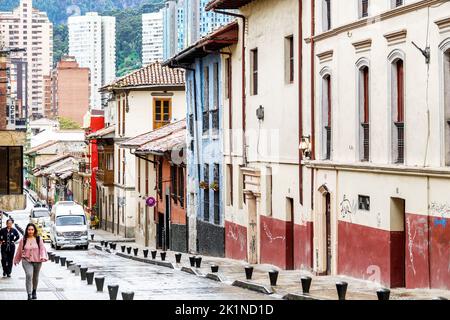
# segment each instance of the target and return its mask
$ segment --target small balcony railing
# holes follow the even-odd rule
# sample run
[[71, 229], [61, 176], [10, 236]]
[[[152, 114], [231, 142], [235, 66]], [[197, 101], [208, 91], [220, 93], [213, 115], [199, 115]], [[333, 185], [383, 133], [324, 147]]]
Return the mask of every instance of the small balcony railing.
[[404, 123], [402, 122], [396, 122], [395, 125], [397, 129], [397, 149], [398, 153], [397, 156], [397, 160], [396, 162], [400, 164], [400, 163], [404, 163]]
[[362, 123], [361, 125], [363, 129], [363, 150], [362, 161], [369, 161], [370, 155], [370, 128], [369, 123]]

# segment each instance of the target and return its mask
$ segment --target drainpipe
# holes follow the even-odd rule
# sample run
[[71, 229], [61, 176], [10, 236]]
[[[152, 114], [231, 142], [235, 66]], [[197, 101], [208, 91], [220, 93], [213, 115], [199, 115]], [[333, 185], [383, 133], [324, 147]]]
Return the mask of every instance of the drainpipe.
[[246, 47], [245, 38], [246, 18], [244, 15], [232, 13], [230, 12], [213, 9], [213, 12], [220, 14], [228, 15], [234, 17], [241, 18], [243, 22], [242, 41], [242, 53], [241, 51], [242, 57], [242, 113], [243, 145], [243, 158], [244, 166], [248, 165], [247, 164], [246, 145], [246, 135], [245, 137], [246, 129]]
[[311, 86], [311, 159], [315, 161], [315, 80], [315, 61], [314, 57], [315, 53], [315, 43], [314, 39], [315, 33], [315, 1], [311, 0], [311, 58], [311, 80], [310, 78]]
[[[298, 97], [299, 101], [298, 106], [298, 112], [299, 134], [299, 146], [302, 140], [303, 134], [303, 102], [302, 104], [303, 94], [302, 86], [303, 82], [302, 70], [303, 62], [303, 52], [302, 54], [303, 46], [303, 41], [302, 36], [303, 32], [302, 23], [302, 12], [303, 14], [302, 0], [299, 0], [298, 21], [298, 83]], [[303, 168], [302, 164], [303, 156], [302, 150], [299, 149], [299, 200], [301, 205], [303, 205]]]

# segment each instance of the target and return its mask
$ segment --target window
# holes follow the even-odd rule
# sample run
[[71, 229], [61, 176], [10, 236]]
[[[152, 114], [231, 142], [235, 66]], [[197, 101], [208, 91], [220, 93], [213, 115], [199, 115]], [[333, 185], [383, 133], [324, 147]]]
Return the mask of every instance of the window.
[[160, 199], [162, 196], [162, 192], [163, 178], [162, 173], [163, 175], [163, 164], [161, 160], [160, 160], [158, 164], [158, 173], [157, 171], [158, 177], [158, 182], [157, 189]]
[[205, 111], [209, 110], [209, 84], [210, 86], [209, 79], [209, 68], [207, 65], [204, 69], [203, 86], [204, 100], [203, 98], [204, 106], [203, 110]]
[[126, 105], [126, 101], [125, 98], [122, 102], [122, 134], [124, 137], [125, 133], [125, 115], [127, 106]]
[[392, 62], [391, 101], [392, 109], [392, 159], [393, 163], [400, 164], [404, 164], [405, 146], [405, 136], [404, 131], [405, 127], [404, 104], [404, 65], [402, 59], [397, 59]]
[[155, 98], [154, 101], [153, 125], [153, 130], [160, 128], [170, 123], [171, 115], [171, 100], [170, 98], [166, 99], [162, 98]]
[[145, 191], [145, 195], [148, 195], [149, 193], [149, 163], [145, 162]]
[[204, 205], [203, 203], [204, 211], [204, 221], [209, 221], [210, 213], [210, 207], [209, 202], [210, 204], [209, 197], [209, 166], [208, 164], [204, 164], [204, 170], [203, 174], [204, 178], [204, 181], [208, 188], [204, 189]]
[[175, 203], [177, 203], [177, 199], [178, 193], [177, 188], [178, 190], [177, 178], [177, 174], [178, 174], [177, 170], [177, 166], [172, 165], [170, 168], [171, 168], [171, 187], [172, 199], [173, 199]]
[[322, 0], [322, 25], [323, 31], [327, 31], [331, 29], [331, 0]]
[[214, 183], [217, 184], [217, 188], [214, 191], [214, 223], [218, 225], [220, 224], [220, 192], [219, 194], [220, 187], [220, 168], [219, 164], [214, 164]]
[[227, 197], [226, 202], [227, 200], [227, 206], [233, 206], [233, 165], [231, 164], [227, 164], [227, 171], [226, 175], [227, 181]]
[[125, 156], [125, 151], [123, 148], [122, 153], [122, 182], [124, 186], [126, 184], [125, 177], [125, 167], [126, 163]]
[[118, 176], [118, 184], [121, 184], [121, 153], [119, 148], [118, 153], [118, 164], [117, 162], [118, 173], [117, 178]]
[[363, 18], [368, 17], [369, 5], [369, 0], [359, 0], [359, 18]]
[[332, 144], [332, 129], [331, 124], [332, 126], [331, 118], [332, 114], [331, 107], [332, 109], [331, 102], [331, 78], [330, 74], [326, 74], [322, 79], [322, 138], [323, 144], [322, 148], [323, 160], [331, 160]]
[[294, 39], [292, 35], [285, 38], [285, 77], [286, 83], [293, 83], [294, 81]]
[[117, 101], [118, 112], [117, 110], [118, 120], [118, 135], [121, 135], [122, 130], [121, 127], [121, 101], [119, 98]]
[[23, 151], [22, 147], [8, 146], [0, 146], [0, 159], [2, 159], [0, 162], [0, 195], [6, 195], [23, 194], [23, 183], [22, 179], [23, 167]]
[[182, 167], [178, 167], [178, 180], [179, 184], [178, 189], [178, 197], [180, 204], [181, 207], [184, 207], [184, 201], [185, 185], [184, 178], [185, 180], [184, 168]]
[[251, 94], [253, 95], [257, 95], [258, 93], [258, 49], [254, 49], [252, 50], [251, 51]]
[[359, 195], [358, 198], [358, 208], [359, 210], [370, 211], [370, 197], [368, 196]]
[[225, 95], [226, 99], [230, 99], [231, 95], [231, 81], [232, 71], [231, 60], [230, 58], [226, 58], [225, 63], [226, 70], [225, 75]]
[[444, 138], [445, 148], [445, 165], [450, 167], [450, 48], [444, 52], [444, 65], [443, 63], [444, 71], [444, 108], [445, 112], [444, 117], [445, 139]]
[[219, 100], [219, 63], [214, 63], [213, 76], [213, 87], [214, 91], [213, 96], [213, 108], [218, 110], [220, 101]]
[[370, 114], [369, 109], [370, 102], [369, 97], [369, 68], [366, 66], [364, 66], [359, 69], [359, 105], [360, 129], [359, 138], [360, 161], [370, 161], [370, 131], [369, 118]]
[[141, 159], [137, 158], [137, 164], [138, 162], [137, 171], [138, 175], [137, 184], [137, 190], [139, 194], [141, 190]]
[[404, 1], [402, 0], [391, 0], [391, 7], [394, 8], [401, 6], [402, 6]]

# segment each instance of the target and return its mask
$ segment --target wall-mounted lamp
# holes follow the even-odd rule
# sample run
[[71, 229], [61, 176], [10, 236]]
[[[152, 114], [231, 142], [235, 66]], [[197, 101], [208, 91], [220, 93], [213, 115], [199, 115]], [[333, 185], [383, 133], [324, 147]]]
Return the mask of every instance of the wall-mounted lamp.
[[302, 139], [299, 148], [302, 152], [304, 158], [306, 159], [310, 159], [311, 155], [311, 136], [309, 135], [307, 136], [302, 136]]

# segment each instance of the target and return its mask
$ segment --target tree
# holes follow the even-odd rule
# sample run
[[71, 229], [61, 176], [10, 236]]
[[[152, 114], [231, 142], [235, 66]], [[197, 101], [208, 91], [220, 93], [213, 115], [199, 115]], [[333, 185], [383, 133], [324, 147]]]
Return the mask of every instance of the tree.
[[75, 129], [81, 129], [81, 126], [76, 122], [71, 119], [63, 117], [58, 117], [58, 118], [60, 129], [64, 130]]

